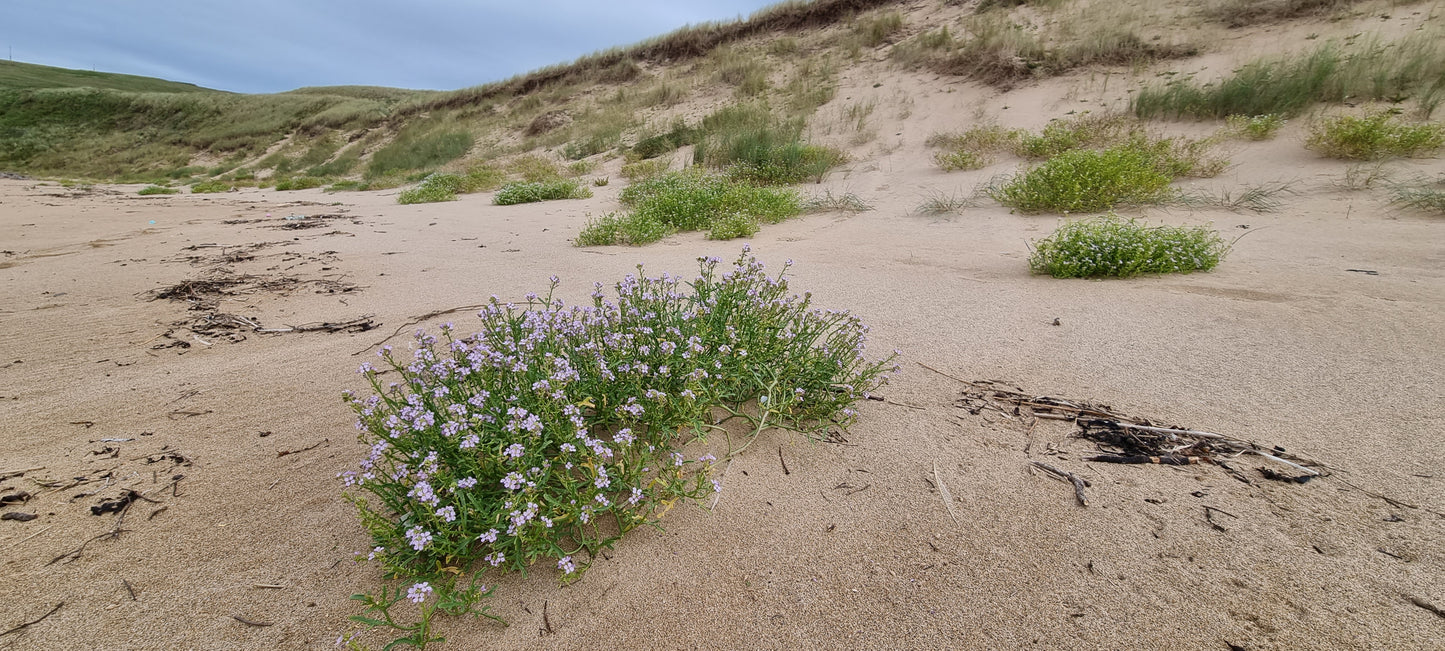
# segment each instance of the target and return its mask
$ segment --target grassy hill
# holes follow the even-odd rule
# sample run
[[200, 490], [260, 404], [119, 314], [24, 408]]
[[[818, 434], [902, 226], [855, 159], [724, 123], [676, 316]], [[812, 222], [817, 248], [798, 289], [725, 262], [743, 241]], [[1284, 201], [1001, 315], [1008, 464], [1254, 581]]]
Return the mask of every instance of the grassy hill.
[[[1235, 5], [1278, 9], [1247, 14], [1256, 23], [1322, 18], [1333, 21], [1374, 12], [1372, 0], [1167, 2], [1145, 7], [1116, 0], [942, 0], [796, 0], [769, 7], [744, 20], [695, 25], [627, 47], [613, 49], [490, 84], [445, 93], [358, 86], [314, 87], [267, 95], [232, 94], [153, 79], [0, 62], [0, 170], [124, 181], [282, 185], [304, 188], [339, 182], [350, 188], [393, 187], [440, 169], [459, 171], [485, 164], [500, 167], [529, 152], [582, 169], [623, 155], [633, 162], [698, 143], [698, 159], [729, 156], [782, 140], [798, 145], [822, 106], [851, 115], [861, 138], [871, 107], [835, 105], [834, 97], [844, 75], [935, 74], [944, 84], [967, 81], [1004, 91], [1048, 77], [1098, 69], [1133, 76], [1157, 62], [1195, 56], [1241, 24]], [[1259, 83], [1294, 94], [1291, 113], [1314, 102], [1413, 97], [1425, 111], [1445, 99], [1445, 47], [1433, 43], [1439, 29], [1395, 43], [1378, 38], [1299, 46], [1327, 48], [1348, 76], [1282, 63], [1258, 73], [1232, 92], [1255, 97]], [[1190, 79], [1159, 82], [1141, 74], [1132, 83], [1160, 86], [1152, 92], [1196, 92]], [[1309, 81], [1333, 77], [1328, 88]], [[1288, 74], [1309, 83], [1289, 85]]]
[[155, 78], [123, 74], [68, 69], [13, 61], [0, 61], [0, 89], [92, 88], [131, 92], [186, 93], [195, 92], [218, 92], [188, 83], [176, 82]]

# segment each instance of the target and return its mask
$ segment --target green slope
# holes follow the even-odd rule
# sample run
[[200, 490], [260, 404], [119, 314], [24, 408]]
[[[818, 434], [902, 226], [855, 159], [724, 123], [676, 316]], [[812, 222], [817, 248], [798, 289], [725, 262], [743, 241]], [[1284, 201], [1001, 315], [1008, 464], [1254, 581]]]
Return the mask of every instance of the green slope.
[[0, 61], [0, 88], [17, 89], [77, 88], [84, 87], [135, 92], [164, 92], [169, 93], [218, 92], [191, 84], [133, 75], [76, 70], [12, 61]]

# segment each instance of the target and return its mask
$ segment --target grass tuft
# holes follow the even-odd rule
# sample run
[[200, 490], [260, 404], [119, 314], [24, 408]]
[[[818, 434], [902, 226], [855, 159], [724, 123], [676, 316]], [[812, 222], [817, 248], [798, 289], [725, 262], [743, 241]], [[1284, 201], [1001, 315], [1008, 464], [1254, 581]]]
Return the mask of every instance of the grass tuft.
[[1237, 115], [1231, 115], [1226, 118], [1227, 129], [1230, 133], [1248, 140], [1257, 141], [1272, 139], [1276, 131], [1285, 124], [1286, 120], [1282, 114], [1266, 114], [1253, 116]]
[[453, 129], [441, 129], [426, 131], [423, 124], [402, 129], [394, 141], [374, 154], [367, 170], [368, 176], [383, 176], [391, 172], [417, 170], [433, 168], [461, 157], [473, 146], [474, 138], [470, 132]]
[[494, 195], [493, 203], [497, 205], [511, 205], [543, 201], [590, 198], [593, 192], [571, 179], [557, 179], [549, 181], [529, 182], [515, 182], [505, 185]]
[[832, 149], [805, 143], [802, 139], [803, 121], [799, 119], [780, 119], [773, 115], [766, 106], [758, 104], [742, 104], [722, 108], [703, 120], [704, 135], [694, 151], [695, 161], [718, 169], [726, 169], [733, 179], [759, 185], [787, 185], [809, 180], [820, 182], [830, 169], [846, 159], [842, 153]]
[[164, 187], [156, 185], [152, 185], [141, 189], [136, 193], [141, 196], [164, 195], [171, 195], [180, 193], [180, 189]]
[[1186, 273], [1212, 270], [1227, 253], [1229, 248], [1215, 230], [1205, 227], [1148, 226], [1133, 219], [1125, 220], [1112, 213], [1101, 217], [1067, 222], [1048, 237], [1034, 242], [1029, 264], [1034, 273], [1051, 275], [1056, 278], [1127, 277], [1153, 273]]
[[579, 246], [620, 244], [639, 245], [652, 242], [677, 232], [706, 230], [716, 239], [726, 233], [739, 233], [748, 229], [747, 224], [776, 223], [798, 215], [802, 209], [802, 200], [794, 190], [761, 187], [719, 174], [694, 170], [668, 173], [636, 182], [623, 190], [619, 199], [632, 210], [624, 214], [613, 213], [589, 222], [575, 240]]
[[465, 185], [465, 178], [452, 174], [433, 173], [425, 178], [417, 187], [406, 190], [400, 193], [397, 199], [398, 203], [403, 205], [451, 201], [455, 200]]
[[219, 193], [228, 192], [232, 190], [233, 186], [229, 183], [219, 180], [209, 180], [196, 183], [191, 186], [191, 192], [194, 194]]
[[1057, 212], [1091, 212], [1109, 209], [1119, 205], [1159, 203], [1171, 196], [1171, 176], [1161, 171], [1153, 158], [1146, 153], [1130, 147], [1117, 147], [1105, 150], [1074, 150], [1065, 152], [1020, 174], [1006, 184], [990, 189], [990, 195], [997, 201], [1026, 213]]
[[1393, 203], [1424, 212], [1445, 216], [1445, 176], [1432, 183], [1425, 183], [1403, 186], [1396, 189], [1392, 198]]
[[802, 210], [809, 213], [822, 212], [864, 212], [873, 210], [873, 206], [869, 204], [853, 193], [834, 194], [830, 189], [821, 194], [809, 197], [802, 203]]
[[1404, 124], [1395, 120], [1395, 111], [1386, 110], [1360, 117], [1342, 116], [1315, 122], [1305, 146], [1327, 157], [1350, 160], [1377, 160], [1393, 157], [1420, 157], [1429, 155], [1445, 145], [1445, 125], [1429, 123], [1417, 124]]
[[326, 185], [327, 180], [322, 178], [306, 176], [279, 179], [275, 184], [274, 189], [278, 191], [291, 191], [317, 188]]

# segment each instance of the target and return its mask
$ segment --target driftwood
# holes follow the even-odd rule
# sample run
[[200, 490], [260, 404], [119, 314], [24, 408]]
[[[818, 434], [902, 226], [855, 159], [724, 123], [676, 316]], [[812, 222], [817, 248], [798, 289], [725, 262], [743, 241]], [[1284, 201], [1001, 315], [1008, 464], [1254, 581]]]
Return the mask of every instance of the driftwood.
[[1029, 394], [990, 380], [966, 381], [927, 367], [964, 384], [966, 388], [954, 405], [976, 415], [988, 410], [1016, 418], [1030, 417], [1074, 422], [1079, 428], [1077, 436], [1095, 443], [1100, 452], [1086, 460], [1107, 463], [1136, 464], [1183, 465], [1206, 463], [1224, 466], [1224, 462], [1246, 454], [1257, 456], [1313, 477], [1323, 476], [1323, 464], [1288, 452], [1279, 447], [1267, 447], [1251, 441], [1211, 432], [1185, 428], [1163, 426], [1150, 420], [1122, 414], [1107, 405]]
[[52, 609], [37, 619], [23, 623], [0, 633], [0, 637], [23, 630], [42, 621], [52, 615], [65, 605], [64, 600], [55, 605]]
[[1036, 461], [1032, 461], [1031, 464], [1060, 478], [1069, 481], [1073, 486], [1077, 502], [1081, 506], [1088, 507], [1088, 500], [1085, 493], [1085, 489], [1090, 483], [1069, 472], [1061, 470], [1043, 462]]

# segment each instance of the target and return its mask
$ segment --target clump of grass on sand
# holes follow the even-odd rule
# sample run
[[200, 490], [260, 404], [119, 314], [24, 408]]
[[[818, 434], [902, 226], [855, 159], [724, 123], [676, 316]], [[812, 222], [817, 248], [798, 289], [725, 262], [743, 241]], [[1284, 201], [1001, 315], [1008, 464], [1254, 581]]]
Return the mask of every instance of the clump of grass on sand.
[[1417, 157], [1430, 155], [1445, 145], [1445, 125], [1429, 123], [1407, 124], [1396, 121], [1394, 112], [1386, 110], [1360, 117], [1352, 116], [1340, 116], [1315, 122], [1305, 146], [1327, 157], [1351, 160], [1376, 160], [1392, 157]]
[[982, 125], [957, 133], [942, 133], [931, 136], [927, 142], [928, 146], [943, 148], [935, 156], [935, 162], [945, 171], [981, 169], [993, 163], [995, 154], [1015, 149], [1025, 131], [1006, 129], [997, 125]]
[[541, 201], [588, 198], [592, 196], [592, 192], [574, 180], [568, 179], [557, 179], [549, 181], [527, 182], [515, 182], [505, 185], [494, 195], [493, 203], [497, 205], [511, 205]]
[[1125, 220], [1112, 213], [1101, 217], [1067, 222], [1048, 237], [1035, 241], [1029, 262], [1032, 272], [1061, 278], [1108, 277], [1127, 277], [1152, 273], [1186, 273], [1213, 269], [1230, 249], [1215, 230], [1205, 227], [1150, 226], [1133, 219]]
[[991, 188], [988, 193], [996, 200], [1026, 213], [1054, 212], [1089, 212], [1109, 209], [1119, 205], [1159, 203], [1175, 196], [1170, 184], [1177, 177], [1217, 174], [1224, 167], [1225, 161], [1207, 158], [1208, 142], [1177, 139], [1152, 140], [1140, 133], [1124, 143], [1103, 150], [1075, 149], [1065, 151], [1021, 173], [1006, 183]]
[[321, 187], [327, 184], [327, 180], [322, 178], [307, 176], [284, 178], [275, 182], [274, 189], [280, 191], [291, 191], [309, 189]]
[[433, 173], [425, 178], [417, 187], [406, 190], [399, 194], [397, 200], [399, 204], [410, 204], [454, 201], [465, 184], [463, 177], [453, 174]]
[[1141, 89], [1131, 98], [1131, 110], [1140, 117], [1224, 118], [1231, 115], [1298, 115], [1316, 103], [1369, 100], [1399, 101], [1403, 98], [1414, 98], [1427, 118], [1445, 96], [1445, 29], [1433, 27], [1392, 42], [1382, 42], [1378, 37], [1357, 39], [1345, 45], [1330, 43], [1300, 55], [1261, 59], [1244, 66], [1225, 79], [1203, 84], [1187, 78]]
[[719, 169], [725, 169], [732, 178], [758, 185], [782, 185], [798, 183], [807, 180], [821, 181], [829, 170], [844, 160], [843, 153], [829, 148], [805, 143], [802, 137], [803, 119], [778, 119], [766, 106], [759, 104], [745, 104], [726, 107], [705, 118], [703, 122], [703, 134], [694, 151], [695, 162]]
[[794, 190], [760, 187], [713, 173], [690, 170], [664, 174], [637, 182], [622, 191], [619, 199], [632, 210], [626, 213], [612, 213], [590, 221], [577, 236], [576, 243], [580, 246], [621, 244], [638, 245], [652, 242], [677, 232], [706, 230], [712, 239], [726, 239], [754, 234], [761, 223], [776, 223], [800, 214], [803, 202]]
[[1405, 185], [1396, 189], [1392, 198], [1394, 203], [1424, 212], [1445, 216], [1445, 176], [1432, 183], [1422, 183], [1414, 185]]
[[620, 172], [623, 177], [630, 180], [647, 179], [665, 173], [670, 167], [671, 161], [667, 159], [649, 159], [623, 165]]
[[191, 191], [193, 194], [216, 193], [228, 192], [233, 189], [232, 185], [226, 182], [219, 180], [209, 180], [196, 183], [191, 186]]
[[170, 188], [156, 185], [152, 185], [141, 189], [136, 193], [143, 196], [162, 195], [167, 195], [178, 194], [181, 190], [174, 188]]
[[1279, 114], [1267, 114], [1254, 116], [1236, 115], [1228, 116], [1226, 120], [1227, 129], [1233, 135], [1254, 141], [1261, 141], [1273, 138], [1277, 130], [1285, 124], [1286, 120], [1284, 116]]

